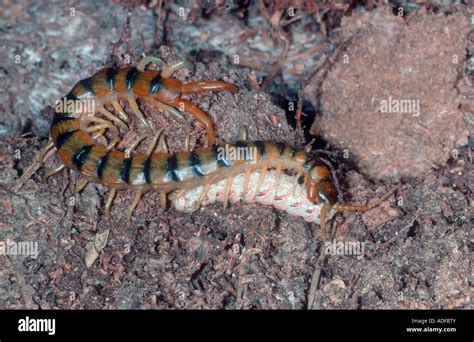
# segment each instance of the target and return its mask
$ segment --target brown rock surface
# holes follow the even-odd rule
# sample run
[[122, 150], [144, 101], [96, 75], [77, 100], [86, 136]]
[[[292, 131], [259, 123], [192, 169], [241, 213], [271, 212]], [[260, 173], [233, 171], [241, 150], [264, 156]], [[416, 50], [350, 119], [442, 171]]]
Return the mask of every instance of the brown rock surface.
[[[468, 132], [472, 130], [459, 107], [468, 95], [460, 86], [465, 60], [467, 41], [465, 37], [469, 29], [469, 18], [460, 13], [449, 16], [421, 13], [408, 19], [396, 16], [388, 9], [380, 9], [358, 16], [345, 18], [342, 27], [344, 40], [352, 37], [346, 49], [341, 51], [319, 89], [315, 81], [307, 87], [307, 93], [320, 106], [322, 117], [316, 119], [311, 130], [312, 134], [321, 135], [337, 148], [348, 150], [356, 160], [362, 172], [374, 179], [420, 176], [433, 168], [444, 164], [456, 148], [467, 143]], [[406, 106], [399, 101], [409, 101]], [[388, 107], [384, 109], [384, 100]]]

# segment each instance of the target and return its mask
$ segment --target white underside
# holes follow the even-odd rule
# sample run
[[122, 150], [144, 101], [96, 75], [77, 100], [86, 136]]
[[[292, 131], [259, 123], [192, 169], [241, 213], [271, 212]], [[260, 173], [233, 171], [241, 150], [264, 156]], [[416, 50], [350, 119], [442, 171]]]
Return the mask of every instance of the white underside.
[[[276, 171], [268, 171], [256, 197], [255, 194], [256, 188], [260, 172], [256, 171], [251, 174], [247, 194], [244, 203], [258, 203], [264, 205], [271, 205], [280, 210], [285, 211], [290, 215], [302, 217], [306, 221], [320, 224], [320, 205], [311, 204], [307, 198], [304, 186], [298, 183], [294, 192], [294, 177], [284, 174], [280, 175], [280, 183], [277, 194], [275, 194], [276, 178]], [[205, 187], [201, 186], [188, 192], [173, 202], [174, 205], [177, 210], [187, 212], [192, 212], [198, 209], [197, 203]], [[224, 192], [227, 180], [224, 180], [210, 186], [210, 190], [202, 203], [203, 207], [216, 202], [224, 202]], [[243, 196], [244, 178], [244, 173], [233, 178], [229, 198], [229, 203], [237, 203], [241, 201]], [[334, 213], [330, 212], [328, 219], [332, 217]]]

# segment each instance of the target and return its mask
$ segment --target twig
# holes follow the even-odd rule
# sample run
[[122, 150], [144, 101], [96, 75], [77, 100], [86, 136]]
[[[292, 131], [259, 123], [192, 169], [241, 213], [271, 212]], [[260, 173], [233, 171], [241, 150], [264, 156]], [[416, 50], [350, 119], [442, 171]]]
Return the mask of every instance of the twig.
[[265, 90], [271, 83], [275, 76], [282, 68], [287, 56], [289, 48], [289, 41], [281, 27], [280, 23], [281, 16], [283, 12], [280, 10], [275, 11], [273, 15], [270, 16], [263, 0], [258, 1], [260, 11], [276, 32], [279, 39], [284, 45], [283, 51], [278, 60], [272, 67], [265, 80], [262, 85], [262, 89]]
[[127, 44], [127, 52], [130, 48], [129, 44], [131, 37], [131, 27], [130, 22], [131, 24], [132, 10], [130, 6], [128, 9], [126, 22], [124, 27], [117, 42], [116, 42], [112, 44], [112, 48], [113, 54], [109, 57], [109, 61], [107, 61], [111, 64], [117, 64], [113, 62], [116, 57], [120, 62], [122, 64], [126, 64], [121, 56], [120, 51], [119, 53], [118, 49], [125, 41]]
[[164, 22], [162, 22], [163, 2], [163, 0], [159, 0], [158, 4], [158, 8], [157, 10], [158, 12], [156, 24], [157, 27], [156, 32], [156, 36], [158, 44], [158, 45], [162, 45], [163, 44], [163, 40], [162, 37], [164, 37], [165, 28], [164, 27]]
[[298, 136], [299, 135], [303, 138], [304, 134], [301, 122], [301, 118], [304, 114], [302, 111], [303, 104], [304, 100], [304, 86], [302, 86], [298, 92], [298, 96], [297, 109], [295, 113], [295, 117], [297, 126], [296, 128]]

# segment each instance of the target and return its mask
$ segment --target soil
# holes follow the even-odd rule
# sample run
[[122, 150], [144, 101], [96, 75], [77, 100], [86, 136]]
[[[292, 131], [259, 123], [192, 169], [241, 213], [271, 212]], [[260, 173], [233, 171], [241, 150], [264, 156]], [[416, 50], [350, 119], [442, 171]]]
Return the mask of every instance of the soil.
[[[38, 2], [29, 5], [5, 0], [0, 6], [1, 58], [4, 62], [0, 71], [0, 241], [37, 242], [38, 255], [0, 255], [0, 309], [159, 309], [170, 308], [233, 309], [334, 309], [424, 308], [471, 309], [473, 279], [472, 176], [472, 54], [474, 50], [471, 9], [464, 4], [447, 6], [404, 4], [403, 17], [398, 17], [398, 5], [373, 5], [371, 0], [358, 5], [324, 5], [310, 2], [292, 7], [286, 2], [228, 5], [223, 2], [187, 4], [137, 1], [124, 4], [113, 2], [54, 3]], [[262, 205], [237, 204], [225, 209], [219, 203], [190, 214], [161, 209], [157, 193], [146, 194], [134, 212], [132, 226], [127, 226], [126, 213], [133, 194], [126, 191], [119, 192], [108, 218], [103, 211], [108, 188], [90, 183], [80, 194], [73, 191], [79, 179], [75, 171], [63, 171], [44, 182], [40, 176], [59, 162], [55, 156], [35, 173], [31, 168], [39, 151], [47, 142], [53, 102], [68, 92], [76, 82], [108, 64], [136, 64], [144, 54], [159, 56], [167, 61], [190, 60], [196, 67], [195, 73], [182, 69], [175, 76], [182, 81], [212, 79], [236, 83], [239, 93], [208, 93], [188, 97], [212, 117], [219, 141], [235, 142], [243, 125], [249, 129], [249, 140], [274, 140], [300, 148], [309, 143], [333, 165], [343, 201], [364, 203], [399, 185], [394, 195], [369, 212], [337, 214], [331, 223], [331, 240], [320, 241], [318, 226]], [[202, 145], [205, 132], [199, 124], [142, 107], [155, 126], [164, 128], [171, 151], [183, 150], [186, 137], [191, 135], [191, 147]], [[419, 99], [422, 115], [378, 113], [374, 104], [391, 94], [395, 98]], [[363, 249], [361, 255], [330, 253], [332, 245], [345, 242], [358, 243]], [[140, 133], [141, 126], [133, 125], [127, 140]], [[457, 54], [458, 64], [446, 61]], [[344, 54], [349, 55], [350, 64], [344, 64]]]

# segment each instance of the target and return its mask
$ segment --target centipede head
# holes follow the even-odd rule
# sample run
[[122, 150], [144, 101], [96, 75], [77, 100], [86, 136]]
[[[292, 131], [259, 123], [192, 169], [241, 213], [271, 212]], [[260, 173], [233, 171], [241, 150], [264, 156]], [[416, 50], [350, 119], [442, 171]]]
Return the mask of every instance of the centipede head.
[[307, 196], [311, 203], [324, 204], [328, 204], [331, 206], [335, 204], [337, 200], [337, 194], [336, 189], [331, 179], [329, 170], [325, 166], [321, 165], [315, 165], [309, 170], [308, 175], [306, 181], [306, 188]]

